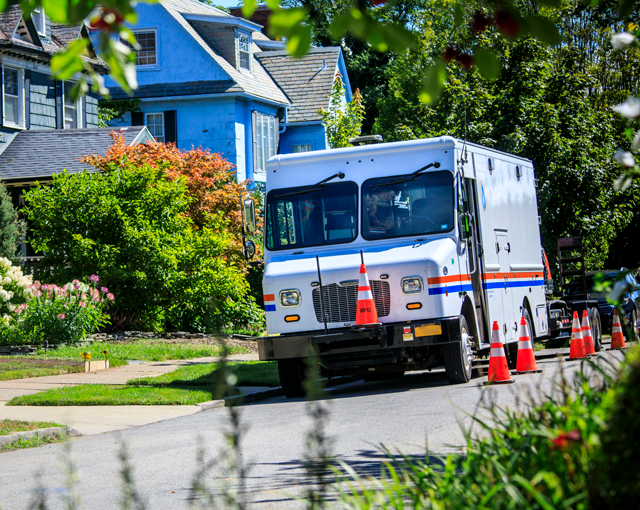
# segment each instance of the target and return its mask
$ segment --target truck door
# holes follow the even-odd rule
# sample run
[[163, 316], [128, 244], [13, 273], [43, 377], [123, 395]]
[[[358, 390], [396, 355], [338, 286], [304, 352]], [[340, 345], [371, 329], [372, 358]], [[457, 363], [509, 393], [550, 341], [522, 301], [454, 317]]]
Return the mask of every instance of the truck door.
[[498, 257], [500, 265], [500, 273], [497, 281], [500, 285], [496, 287], [496, 297], [501, 296], [503, 321], [502, 330], [506, 340], [510, 340], [514, 337], [513, 305], [512, 301], [513, 297], [509, 290], [510, 262], [509, 256], [511, 249], [506, 231], [495, 231], [496, 244], [495, 247]]

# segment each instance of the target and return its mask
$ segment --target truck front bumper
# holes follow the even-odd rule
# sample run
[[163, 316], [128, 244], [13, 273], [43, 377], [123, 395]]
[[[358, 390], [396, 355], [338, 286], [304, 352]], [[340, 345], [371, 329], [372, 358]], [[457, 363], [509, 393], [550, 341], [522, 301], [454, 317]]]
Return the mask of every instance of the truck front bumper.
[[361, 357], [367, 353], [375, 356], [377, 352], [381, 353], [403, 348], [411, 348], [441, 345], [460, 341], [460, 317], [452, 317], [433, 320], [385, 324], [375, 327], [359, 327], [331, 329], [326, 333], [317, 331], [258, 338], [259, 357], [262, 361], [316, 356], [321, 357], [352, 354]]

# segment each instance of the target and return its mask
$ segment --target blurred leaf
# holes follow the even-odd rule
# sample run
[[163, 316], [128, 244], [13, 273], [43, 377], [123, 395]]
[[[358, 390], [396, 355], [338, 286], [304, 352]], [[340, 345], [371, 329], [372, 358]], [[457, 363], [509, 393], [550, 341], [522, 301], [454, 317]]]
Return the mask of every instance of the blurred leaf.
[[335, 17], [329, 28], [330, 33], [334, 40], [339, 40], [346, 33], [349, 28], [350, 22], [352, 18], [349, 13], [344, 13]]
[[42, 6], [45, 10], [47, 16], [56, 21], [63, 22], [67, 20], [67, 2], [58, 0], [42, 0]]
[[547, 6], [557, 8], [560, 6], [560, 0], [540, 0], [540, 3]]
[[280, 7], [280, 3], [279, 0], [266, 0], [266, 3], [270, 10], [274, 12], [278, 11]]
[[289, 38], [286, 45], [287, 49], [293, 56], [298, 57], [304, 56], [308, 51], [311, 41], [311, 27], [307, 25], [302, 25], [296, 33]]
[[489, 80], [494, 80], [499, 77], [501, 69], [500, 63], [492, 51], [481, 49], [476, 49], [474, 56], [474, 62], [483, 77]]
[[456, 25], [461, 25], [463, 24], [465, 20], [465, 16], [463, 8], [460, 4], [456, 4], [454, 10], [454, 21]]
[[296, 8], [292, 9], [286, 9], [273, 13], [269, 20], [269, 27], [275, 30], [284, 30], [291, 29], [305, 20], [307, 15], [306, 11], [301, 8]]
[[415, 45], [416, 41], [416, 36], [410, 31], [401, 25], [395, 24], [380, 24], [379, 29], [385, 36], [387, 44], [393, 49], [397, 51], [402, 51]]
[[561, 37], [558, 28], [554, 22], [547, 18], [536, 16], [530, 16], [523, 19], [525, 26], [534, 37], [542, 42], [551, 45], [558, 45], [561, 41]]
[[442, 92], [446, 78], [446, 67], [441, 58], [436, 63], [428, 68], [425, 72], [422, 90], [420, 91], [419, 98], [422, 103], [429, 104], [433, 104]]
[[125, 41], [133, 46], [137, 50], [141, 49], [139, 44], [138, 44], [135, 36], [133, 31], [129, 28], [123, 27], [118, 34], [121, 40]]
[[248, 19], [252, 16], [256, 9], [257, 5], [257, 1], [255, 0], [245, 0], [242, 7], [242, 13], [244, 17]]
[[64, 51], [53, 56], [51, 60], [51, 70], [58, 79], [64, 80], [73, 76], [74, 74], [83, 70], [84, 66], [80, 55], [89, 44], [89, 40], [82, 38], [70, 43]]
[[0, 0], [0, 11], [4, 11], [6, 9], [7, 5], [7, 0]]

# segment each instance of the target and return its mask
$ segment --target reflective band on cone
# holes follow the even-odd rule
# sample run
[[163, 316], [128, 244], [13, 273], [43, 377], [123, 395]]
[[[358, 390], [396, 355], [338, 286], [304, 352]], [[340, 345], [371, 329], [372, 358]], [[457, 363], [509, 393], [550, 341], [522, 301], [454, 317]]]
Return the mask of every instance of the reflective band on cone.
[[517, 358], [516, 370], [515, 374], [538, 373], [543, 372], [537, 368], [535, 357], [531, 340], [528, 334], [527, 322], [523, 316], [520, 321], [519, 332], [519, 340]]
[[490, 354], [490, 358], [488, 376], [488, 380], [484, 384], [503, 384], [516, 382], [511, 379], [503, 344], [500, 338], [500, 333], [498, 323], [494, 320], [493, 327]]
[[611, 342], [611, 348], [607, 350], [609, 350], [625, 348], [626, 346], [619, 317], [616, 312], [614, 314], [612, 329]]
[[582, 334], [585, 348], [585, 352], [587, 356], [596, 354], [593, 338], [592, 337], [590, 324], [588, 316], [587, 310], [583, 310], [582, 321]]
[[361, 264], [360, 269], [360, 278], [358, 290], [356, 321], [356, 326], [367, 325], [375, 325], [379, 324], [377, 313], [365, 266], [364, 264]]
[[573, 315], [572, 334], [569, 357], [566, 361], [570, 361], [578, 359], [582, 359], [586, 357], [586, 353], [584, 341], [582, 337], [582, 327], [581, 327], [577, 312], [574, 311]]

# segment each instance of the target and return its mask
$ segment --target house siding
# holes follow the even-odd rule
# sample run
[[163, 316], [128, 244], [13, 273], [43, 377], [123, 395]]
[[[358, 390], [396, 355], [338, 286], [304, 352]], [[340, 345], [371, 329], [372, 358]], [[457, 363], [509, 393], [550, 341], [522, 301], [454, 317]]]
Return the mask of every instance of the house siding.
[[293, 153], [293, 145], [310, 144], [312, 151], [327, 149], [325, 130], [323, 124], [319, 123], [318, 124], [306, 125], [302, 126], [288, 125], [286, 131], [280, 135], [280, 154], [286, 154]]
[[237, 68], [236, 35], [235, 28], [231, 26], [227, 26], [218, 24], [197, 22], [191, 22], [192, 25], [208, 43], [215, 49], [233, 66]]
[[34, 130], [52, 129], [56, 129], [56, 102], [55, 83], [48, 75], [31, 71], [30, 96], [30, 128]]
[[98, 104], [98, 98], [87, 94], [86, 99], [86, 128], [94, 128], [99, 127]]

